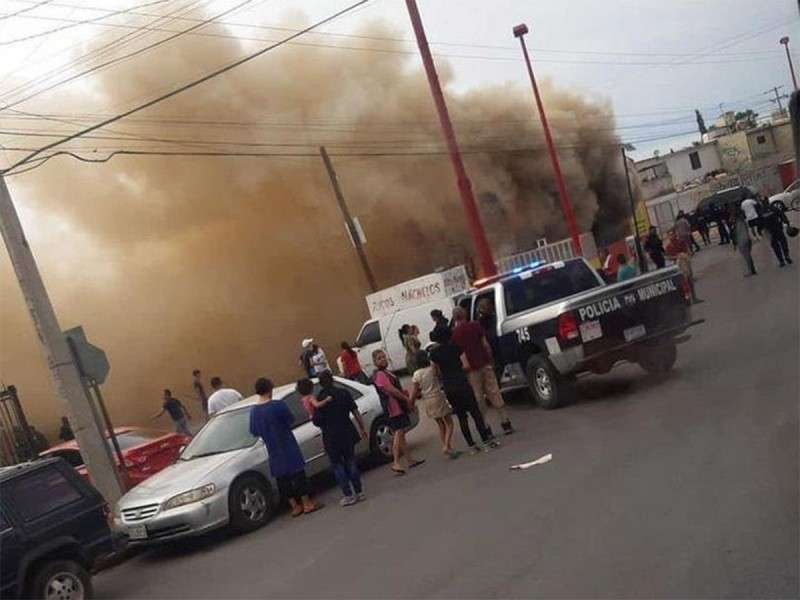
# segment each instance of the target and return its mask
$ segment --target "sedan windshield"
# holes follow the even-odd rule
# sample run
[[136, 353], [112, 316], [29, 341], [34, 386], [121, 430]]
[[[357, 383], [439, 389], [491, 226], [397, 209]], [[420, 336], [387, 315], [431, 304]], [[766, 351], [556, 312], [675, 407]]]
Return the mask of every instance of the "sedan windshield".
[[181, 455], [180, 460], [190, 460], [194, 458], [227, 452], [248, 447], [255, 443], [256, 438], [250, 434], [249, 427], [250, 407], [244, 408], [219, 414], [210, 420], [208, 424], [197, 434]]

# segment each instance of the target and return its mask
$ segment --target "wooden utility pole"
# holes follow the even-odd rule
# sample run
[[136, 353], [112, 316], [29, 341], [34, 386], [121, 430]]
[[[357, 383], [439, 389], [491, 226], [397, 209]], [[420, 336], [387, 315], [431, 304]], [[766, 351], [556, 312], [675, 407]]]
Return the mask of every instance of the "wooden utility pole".
[[320, 152], [333, 188], [335, 196], [357, 254], [372, 293], [378, 290], [374, 275], [369, 264], [362, 242], [360, 232], [357, 228], [352, 218], [340, 188], [337, 176], [329, 156], [324, 146], [320, 146]]

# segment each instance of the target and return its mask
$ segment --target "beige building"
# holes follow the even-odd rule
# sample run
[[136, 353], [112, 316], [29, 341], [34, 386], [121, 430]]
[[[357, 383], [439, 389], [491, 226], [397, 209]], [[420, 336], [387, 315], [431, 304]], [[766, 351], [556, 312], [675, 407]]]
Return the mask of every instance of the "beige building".
[[718, 172], [723, 168], [716, 141], [692, 145], [680, 150], [638, 161], [635, 164], [643, 198], [647, 200], [684, 189], [689, 183], [700, 182], [710, 173]]
[[755, 128], [719, 137], [714, 140], [718, 145], [720, 156], [724, 170], [733, 173], [738, 173], [768, 164], [779, 163], [793, 158], [794, 152], [792, 134], [790, 121], [786, 119], [775, 123], [768, 123]]

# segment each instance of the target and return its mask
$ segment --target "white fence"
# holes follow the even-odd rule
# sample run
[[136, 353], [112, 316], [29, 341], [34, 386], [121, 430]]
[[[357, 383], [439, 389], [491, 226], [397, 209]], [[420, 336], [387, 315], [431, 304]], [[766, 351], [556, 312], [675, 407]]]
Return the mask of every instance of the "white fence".
[[[569, 259], [575, 256], [570, 238], [569, 238], [533, 249], [506, 257], [497, 260], [498, 272], [503, 273], [509, 272], [516, 268], [525, 267], [534, 262], [550, 262]], [[583, 256], [590, 260], [598, 256], [593, 236], [589, 234], [581, 234], [581, 243]]]

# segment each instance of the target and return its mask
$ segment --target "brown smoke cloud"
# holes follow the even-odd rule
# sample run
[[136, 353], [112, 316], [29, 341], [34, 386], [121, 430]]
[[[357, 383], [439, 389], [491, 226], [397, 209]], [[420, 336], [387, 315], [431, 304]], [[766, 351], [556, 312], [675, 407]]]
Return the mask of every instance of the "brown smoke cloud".
[[[301, 338], [315, 336], [333, 356], [340, 340], [353, 337], [366, 315], [366, 287], [319, 157], [253, 158], [120, 157], [105, 165], [89, 165], [58, 157], [43, 168], [9, 179], [64, 328], [83, 323], [90, 338], [108, 351], [113, 371], [105, 390], [117, 424], [142, 422], [159, 408], [160, 389], [167, 387], [190, 400], [191, 369], [200, 367], [206, 376], [219, 375], [248, 394], [255, 377], [266, 373], [282, 383], [296, 377]], [[448, 156], [430, 153], [444, 148], [424, 74], [416, 56], [288, 46], [111, 128], [141, 135], [186, 139], [310, 145], [277, 150], [311, 152], [321, 143], [329, 146], [345, 196], [366, 230], [368, 255], [381, 285], [388, 285], [441, 266], [462, 262], [471, 249]], [[489, 87], [462, 94], [448, 92], [448, 102], [464, 149], [534, 147], [528, 152], [466, 153], [465, 160], [497, 256], [527, 249], [543, 236], [551, 240], [567, 237], [560, 206], [529, 88], [521, 78], [519, 85]], [[543, 91], [581, 230], [596, 229], [607, 239], [619, 238], [625, 230], [626, 198], [611, 107], [543, 83]], [[243, 53], [235, 41], [192, 38], [148, 58], [97, 74], [92, 90], [78, 98], [60, 95], [55, 112], [81, 113], [127, 107]], [[17, 384], [31, 422], [51, 433], [63, 411], [53, 398], [33, 332], [7, 259], [0, 266], [2, 281], [0, 372], [6, 383]], [[83, 141], [84, 148], [155, 147], [155, 142]], [[236, 121], [251, 125], [177, 124], [164, 118]], [[419, 152], [416, 156], [354, 157], [343, 152]], [[375, 22], [364, 31], [372, 35], [398, 34]], [[448, 67], [439, 60], [440, 75], [446, 90], [452, 77]], [[163, 149], [209, 149], [202, 144], [162, 145]]]

